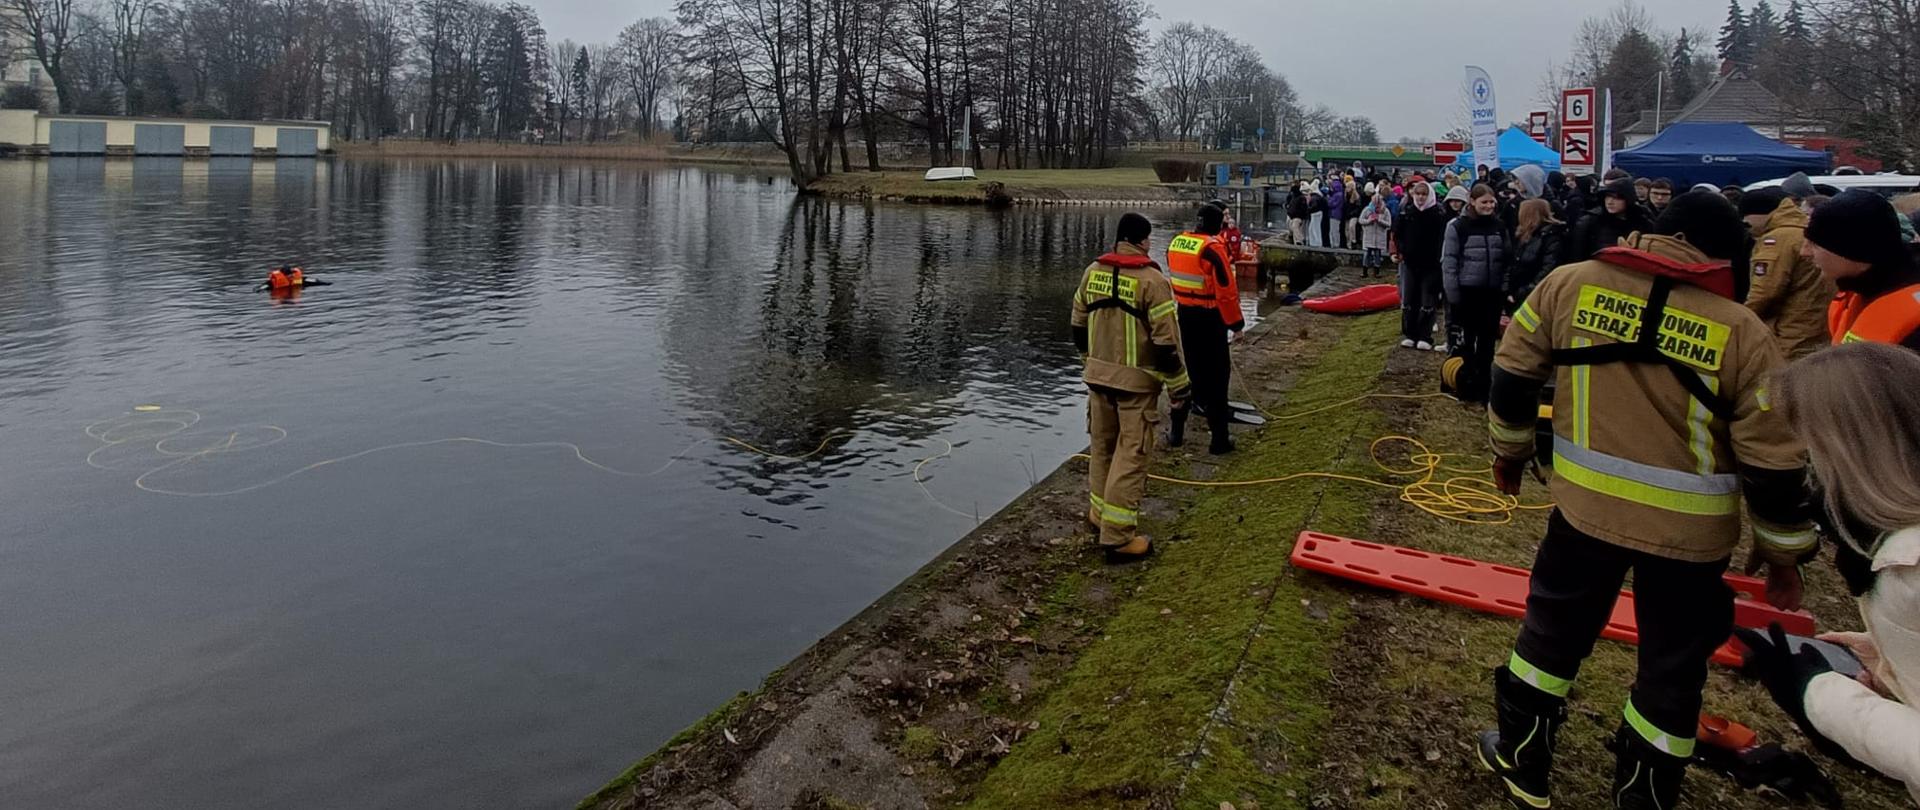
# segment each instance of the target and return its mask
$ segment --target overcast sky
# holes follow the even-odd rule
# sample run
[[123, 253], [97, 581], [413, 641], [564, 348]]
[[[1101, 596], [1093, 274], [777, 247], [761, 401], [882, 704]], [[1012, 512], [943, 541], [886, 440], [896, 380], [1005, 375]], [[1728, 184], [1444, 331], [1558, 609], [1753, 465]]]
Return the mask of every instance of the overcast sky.
[[[1521, 120], [1534, 105], [1538, 83], [1552, 61], [1562, 61], [1581, 19], [1608, 10], [1612, 0], [1216, 0], [1199, 3], [1151, 0], [1160, 12], [1155, 31], [1181, 19], [1219, 27], [1261, 50], [1269, 66], [1285, 74], [1307, 105], [1325, 103], [1345, 114], [1368, 115], [1388, 141], [1404, 136], [1432, 138], [1445, 133], [1459, 103], [1463, 67], [1469, 63], [1483, 66], [1494, 80], [1500, 120]], [[611, 41], [625, 24], [645, 16], [672, 16], [672, 0], [527, 0], [539, 11], [551, 40]], [[1710, 42], [1724, 18], [1727, 0], [1664, 0], [1644, 3], [1662, 28], [1706, 31]]]

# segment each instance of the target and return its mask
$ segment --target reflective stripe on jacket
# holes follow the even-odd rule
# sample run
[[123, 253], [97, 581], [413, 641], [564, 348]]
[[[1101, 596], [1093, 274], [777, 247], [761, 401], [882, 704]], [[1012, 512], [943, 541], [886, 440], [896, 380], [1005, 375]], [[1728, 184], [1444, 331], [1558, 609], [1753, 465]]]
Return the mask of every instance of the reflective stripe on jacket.
[[[1073, 299], [1071, 325], [1088, 329], [1085, 382], [1127, 392], [1156, 393], [1164, 387], [1178, 394], [1188, 387], [1188, 376], [1177, 352], [1159, 348], [1177, 349], [1179, 336], [1177, 308], [1166, 277], [1139, 249], [1123, 243], [1116, 254], [1139, 259], [1138, 266], [1120, 266], [1096, 261], [1085, 269]], [[1169, 354], [1174, 358], [1170, 364], [1161, 368], [1160, 359]], [[1114, 301], [1118, 306], [1101, 306], [1101, 301]]]
[[[1754, 313], [1731, 299], [1691, 284], [1673, 285], [1656, 340], [1657, 351], [1703, 382], [1705, 393], [1731, 404], [1731, 419], [1723, 419], [1682, 384], [1671, 367], [1662, 363], [1624, 362], [1554, 367], [1553, 351], [1636, 342], [1656, 277], [1597, 259], [1565, 266], [1544, 278], [1514, 316], [1495, 360], [1505, 372], [1536, 381], [1557, 373], [1554, 407], [1553, 498], [1574, 528], [1618, 545], [1682, 561], [1707, 562], [1727, 558], [1738, 544], [1741, 527], [1740, 465], [1767, 470], [1795, 470], [1804, 466], [1804, 449], [1768, 399], [1768, 377], [1782, 362], [1770, 332]], [[1814, 547], [1811, 524], [1776, 526], [1753, 520], [1759, 550], [1771, 559], [1789, 559]], [[1532, 425], [1503, 425], [1496, 416], [1491, 424], [1495, 448], [1504, 457], [1532, 456]], [[1644, 252], [1681, 264], [1705, 264], [1708, 260], [1688, 244], [1664, 237], [1641, 237], [1638, 244]]]
[[1239, 304], [1239, 296], [1232, 257], [1223, 239], [1219, 236], [1188, 232], [1175, 237], [1168, 245], [1168, 269], [1173, 295], [1181, 306], [1216, 309], [1228, 328], [1237, 329], [1243, 322]]

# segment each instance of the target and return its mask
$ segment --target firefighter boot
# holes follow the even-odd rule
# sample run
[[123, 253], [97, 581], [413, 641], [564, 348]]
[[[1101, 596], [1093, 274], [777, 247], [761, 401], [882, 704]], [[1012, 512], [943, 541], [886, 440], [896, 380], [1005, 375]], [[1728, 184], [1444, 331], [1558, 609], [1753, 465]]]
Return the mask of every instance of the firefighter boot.
[[1616, 753], [1617, 761], [1612, 793], [1614, 807], [1620, 810], [1671, 810], [1679, 806], [1681, 787], [1689, 760], [1657, 749], [1629, 725], [1624, 722], [1608, 747]]
[[1557, 734], [1568, 718], [1565, 699], [1544, 692], [1516, 678], [1507, 666], [1494, 670], [1498, 730], [1482, 732], [1478, 748], [1481, 765], [1502, 778], [1510, 806], [1522, 810], [1537, 810], [1551, 807], [1550, 775]]

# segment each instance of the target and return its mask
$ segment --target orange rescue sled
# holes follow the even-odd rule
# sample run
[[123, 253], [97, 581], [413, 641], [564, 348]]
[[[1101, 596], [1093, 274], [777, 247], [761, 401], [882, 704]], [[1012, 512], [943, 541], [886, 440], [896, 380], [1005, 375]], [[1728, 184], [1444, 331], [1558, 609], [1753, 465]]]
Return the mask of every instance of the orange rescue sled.
[[[1524, 615], [1530, 571], [1469, 559], [1303, 531], [1290, 557], [1293, 566], [1489, 613], [1517, 618]], [[1760, 629], [1777, 620], [1790, 635], [1814, 636], [1815, 618], [1805, 611], [1783, 611], [1757, 600], [1764, 595], [1765, 582], [1753, 578], [1729, 574], [1725, 581], [1735, 592], [1735, 626]], [[1630, 644], [1637, 644], [1638, 633], [1632, 592], [1623, 591], [1601, 636]], [[1715, 653], [1714, 662], [1737, 668], [1744, 659], [1744, 649], [1731, 639]]]
[[1396, 285], [1381, 284], [1360, 287], [1334, 296], [1308, 299], [1301, 302], [1301, 306], [1309, 311], [1336, 314], [1361, 314], [1400, 307], [1400, 294]]

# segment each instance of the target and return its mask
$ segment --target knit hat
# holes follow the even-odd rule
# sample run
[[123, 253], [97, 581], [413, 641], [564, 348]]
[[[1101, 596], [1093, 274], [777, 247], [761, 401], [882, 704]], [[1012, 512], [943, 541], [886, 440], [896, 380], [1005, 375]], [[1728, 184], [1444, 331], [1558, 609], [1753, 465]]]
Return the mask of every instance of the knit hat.
[[1744, 193], [1739, 201], [1739, 213], [1744, 216], [1761, 215], [1768, 215], [1778, 208], [1780, 203], [1788, 198], [1788, 194], [1783, 188], [1775, 186]]
[[1805, 230], [1806, 240], [1846, 259], [1874, 265], [1901, 261], [1905, 258], [1906, 248], [1902, 241], [1897, 212], [1888, 200], [1870, 191], [1857, 189], [1845, 192], [1829, 200], [1815, 209]]
[[1785, 190], [1787, 194], [1797, 200], [1802, 200], [1816, 193], [1816, 189], [1805, 172], [1795, 172], [1784, 180], [1780, 187]]
[[1712, 258], [1731, 261], [1742, 260], [1746, 251], [1748, 231], [1732, 204], [1716, 191], [1693, 190], [1673, 198], [1654, 223], [1651, 230], [1658, 235], [1683, 236], [1688, 243]]
[[1471, 196], [1468, 190], [1463, 186], [1459, 185], [1455, 185], [1446, 193], [1445, 202], [1452, 202], [1457, 200], [1463, 203], [1471, 203]]

